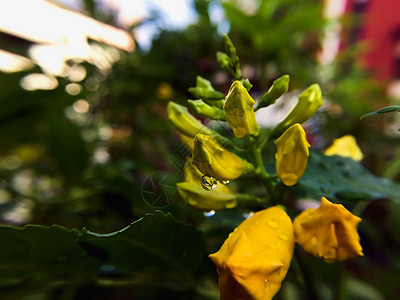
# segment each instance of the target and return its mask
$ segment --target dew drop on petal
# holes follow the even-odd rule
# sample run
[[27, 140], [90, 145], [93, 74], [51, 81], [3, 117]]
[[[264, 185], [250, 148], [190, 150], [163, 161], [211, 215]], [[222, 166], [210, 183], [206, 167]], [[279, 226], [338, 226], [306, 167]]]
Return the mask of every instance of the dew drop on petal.
[[280, 233], [279, 238], [285, 241], [288, 241], [289, 238], [288, 237], [286, 234], [281, 234]]
[[219, 180], [220, 183], [225, 185], [229, 183], [231, 182], [228, 180], [223, 181], [225, 180]]
[[207, 211], [203, 212], [203, 215], [206, 217], [210, 217], [214, 216], [216, 212], [214, 211], [216, 210], [209, 210], [211, 211]]
[[204, 189], [208, 191], [214, 190], [217, 186], [218, 182], [217, 181], [214, 177], [206, 175], [203, 175], [201, 179], [201, 184]]
[[267, 224], [272, 228], [277, 228], [279, 227], [279, 223], [277, 221], [273, 220], [269, 220], [268, 222], [267, 220]]
[[318, 244], [318, 240], [316, 236], [314, 236], [312, 237], [310, 243], [311, 241], [311, 245], [316, 246]]
[[242, 214], [244, 215], [242, 216], [246, 219], [247, 219], [254, 215], [254, 213], [255, 212], [251, 211], [247, 213]]

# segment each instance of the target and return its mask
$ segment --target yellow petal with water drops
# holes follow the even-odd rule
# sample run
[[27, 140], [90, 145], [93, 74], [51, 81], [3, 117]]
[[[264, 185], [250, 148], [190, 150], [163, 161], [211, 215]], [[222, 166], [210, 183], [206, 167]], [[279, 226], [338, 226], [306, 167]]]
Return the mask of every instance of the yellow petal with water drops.
[[221, 181], [231, 181], [248, 172], [254, 169], [254, 166], [238, 156], [230, 152], [221, 145], [218, 142], [215, 137], [209, 135], [197, 134], [194, 140], [193, 163], [204, 175], [212, 176]]
[[292, 221], [282, 208], [276, 206], [255, 213], [255, 214], [241, 223], [228, 237], [218, 252], [210, 255], [211, 259], [217, 267], [219, 277], [220, 295], [221, 300], [229, 300], [233, 299], [242, 300], [271, 300], [281, 287], [281, 283], [285, 277], [289, 267], [293, 255], [294, 245], [294, 237]]
[[259, 128], [256, 121], [253, 107], [255, 102], [249, 94], [247, 90], [240, 81], [234, 81], [231, 86], [226, 98], [224, 106], [226, 117], [228, 124], [236, 137], [241, 138], [247, 135], [255, 135], [259, 133]]
[[317, 257], [323, 258], [328, 262], [341, 261], [363, 255], [359, 236], [357, 230], [357, 226], [361, 219], [350, 212], [341, 204], [334, 204], [322, 196], [320, 207], [315, 209], [307, 209], [296, 217], [294, 221], [294, 229], [296, 242], [303, 247], [305, 251]]
[[303, 174], [306, 168], [308, 160], [310, 146], [306, 138], [305, 132], [301, 125], [297, 123], [288, 128], [275, 142], [277, 148], [276, 159], [276, 166], [277, 174], [284, 184], [288, 186], [293, 186]]
[[332, 145], [327, 149], [325, 151], [325, 155], [330, 156], [334, 155], [338, 155], [344, 157], [349, 157], [356, 161], [361, 161], [363, 157], [363, 154], [358, 146], [355, 138], [351, 135], [346, 135], [342, 137], [334, 140]]
[[185, 202], [201, 210], [217, 210], [236, 207], [237, 203], [236, 194], [226, 185], [221, 183], [217, 185], [215, 189], [207, 191], [202, 187], [201, 182], [203, 175], [192, 163], [192, 159], [187, 159], [184, 168], [184, 182], [177, 183], [177, 191]]

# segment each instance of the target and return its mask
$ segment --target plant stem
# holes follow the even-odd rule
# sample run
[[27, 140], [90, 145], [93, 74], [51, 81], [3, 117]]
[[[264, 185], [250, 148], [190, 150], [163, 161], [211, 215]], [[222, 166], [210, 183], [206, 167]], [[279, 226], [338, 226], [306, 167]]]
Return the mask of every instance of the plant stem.
[[255, 165], [256, 168], [254, 172], [258, 176], [270, 195], [272, 202], [276, 203], [277, 201], [277, 194], [274, 186], [271, 179], [272, 177], [265, 169], [264, 163], [263, 160], [261, 153], [261, 149], [257, 147], [257, 144], [254, 138], [250, 137], [249, 139], [248, 137], [249, 147], [250, 152], [251, 150], [251, 155], [254, 161]]
[[262, 151], [266, 145], [270, 140], [270, 135], [269, 135], [265, 137], [261, 142], [259, 147], [260, 151]]
[[268, 202], [268, 199], [264, 198], [260, 198], [250, 194], [237, 194], [237, 195], [236, 199], [240, 202], [253, 203], [257, 203]]
[[309, 297], [310, 300], [318, 300], [322, 298], [317, 294], [315, 286], [310, 276], [309, 271], [303, 263], [298, 253], [297, 248], [296, 248], [294, 252], [293, 260], [296, 262], [303, 276], [304, 281]]
[[333, 266], [335, 279], [335, 283], [333, 291], [333, 295], [335, 300], [344, 300], [345, 298], [345, 289], [344, 285], [345, 281], [345, 267], [343, 262], [336, 262]]

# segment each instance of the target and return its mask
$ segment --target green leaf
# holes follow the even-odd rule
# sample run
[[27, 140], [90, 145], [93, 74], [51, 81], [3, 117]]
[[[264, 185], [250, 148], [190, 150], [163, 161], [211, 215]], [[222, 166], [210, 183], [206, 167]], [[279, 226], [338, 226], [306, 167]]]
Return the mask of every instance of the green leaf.
[[157, 211], [153, 215], [149, 214], [121, 230], [110, 234], [98, 234], [85, 230], [81, 240], [84, 247], [91, 245], [93, 249], [99, 249], [107, 254], [104, 260], [105, 263], [110, 264], [129, 272], [150, 269], [159, 269], [175, 271], [179, 272], [183, 276], [191, 277], [200, 265], [203, 252], [203, 247], [200, 233], [193, 228], [175, 221], [171, 214], [167, 214]]
[[53, 282], [62, 285], [85, 283], [99, 279], [102, 274], [99, 270], [114, 270], [116, 274], [128, 276], [137, 276], [141, 274], [153, 274], [164, 281], [170, 281], [179, 282], [181, 288], [190, 288], [193, 282], [193, 277], [200, 265], [204, 252], [204, 247], [200, 233], [193, 228], [176, 221], [171, 214], [165, 214], [157, 211], [153, 214], [149, 214], [121, 230], [108, 234], [102, 234], [91, 232], [87, 230], [72, 230], [56, 225], [49, 227], [37, 225], [28, 225], [24, 227], [0, 226], [0, 295], [10, 292], [17, 287], [21, 290], [32, 290], [40, 283], [41, 288], [51, 288]]
[[349, 158], [338, 156], [326, 156], [311, 151], [307, 168], [297, 185], [291, 188], [296, 193], [300, 196], [309, 197], [318, 199], [323, 196], [331, 200], [347, 200], [351, 201], [366, 200], [370, 200], [382, 198], [388, 198], [400, 203], [400, 186], [389, 180], [375, 176], [367, 170], [359, 163]]
[[76, 230], [69, 230], [60, 226], [54, 226], [48, 227], [37, 225], [28, 225], [22, 228], [2, 225], [0, 229], [0, 294], [2, 299], [20, 299], [24, 295], [30, 294], [37, 290], [42, 290], [51, 289], [63, 282], [66, 284], [69, 282], [82, 282], [88, 278], [94, 278], [101, 264], [92, 257], [88, 256], [86, 252], [77, 242], [78, 237], [80, 233]]
[[400, 106], [395, 105], [393, 106], [389, 106], [376, 111], [365, 114], [360, 117], [361, 120], [365, 118], [379, 114], [386, 113], [394, 112], [397, 111], [397, 112], [400, 111]]

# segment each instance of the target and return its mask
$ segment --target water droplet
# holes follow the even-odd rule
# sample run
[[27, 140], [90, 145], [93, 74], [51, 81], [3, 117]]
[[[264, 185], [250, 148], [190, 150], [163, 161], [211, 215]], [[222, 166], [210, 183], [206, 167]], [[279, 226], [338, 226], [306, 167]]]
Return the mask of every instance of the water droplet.
[[230, 200], [232, 201], [228, 201], [225, 205], [225, 208], [230, 209], [228, 208], [233, 208], [237, 206], [237, 201], [235, 200]]
[[313, 236], [311, 239], [311, 245], [316, 246], [318, 244], [318, 240], [316, 236]]
[[216, 212], [214, 211], [216, 210], [209, 210], [211, 211], [207, 211], [203, 212], [203, 215], [206, 217], [210, 217], [214, 216]]
[[223, 181], [225, 180], [219, 180], [220, 183], [225, 185], [229, 183], [231, 182], [228, 180]]
[[254, 213], [255, 212], [251, 211], [247, 213], [242, 214], [244, 215], [242, 216], [246, 219], [247, 219], [254, 215]]
[[281, 234], [280, 233], [279, 238], [285, 241], [288, 241], [289, 238], [288, 237], [286, 234]]
[[204, 189], [208, 191], [214, 190], [217, 186], [218, 182], [217, 181], [214, 177], [206, 175], [203, 175], [201, 180], [201, 184]]
[[273, 220], [269, 220], [268, 222], [267, 220], [267, 224], [272, 228], [277, 228], [279, 227], [279, 223], [277, 221]]

